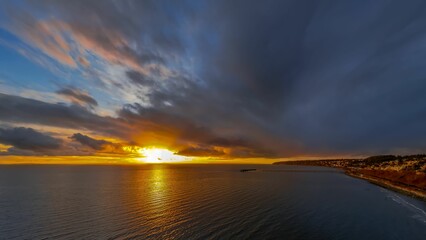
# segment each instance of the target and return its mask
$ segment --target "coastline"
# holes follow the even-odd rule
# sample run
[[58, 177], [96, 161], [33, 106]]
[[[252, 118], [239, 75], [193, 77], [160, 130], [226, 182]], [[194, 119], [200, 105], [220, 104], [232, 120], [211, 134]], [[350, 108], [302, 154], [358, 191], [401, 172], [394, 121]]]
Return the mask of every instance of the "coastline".
[[352, 177], [362, 179], [367, 181], [371, 183], [400, 193], [426, 201], [426, 191], [424, 191], [415, 187], [395, 182], [385, 179], [377, 177], [365, 175], [356, 171], [357, 170], [343, 169], [345, 174]]
[[403, 156], [382, 155], [378, 156], [374, 156], [363, 159], [339, 159], [317, 160], [309, 160], [287, 161], [272, 163], [275, 165], [291, 165], [328, 167], [341, 169], [346, 175], [368, 181], [373, 184], [401, 193], [426, 201], [426, 155], [411, 155]]

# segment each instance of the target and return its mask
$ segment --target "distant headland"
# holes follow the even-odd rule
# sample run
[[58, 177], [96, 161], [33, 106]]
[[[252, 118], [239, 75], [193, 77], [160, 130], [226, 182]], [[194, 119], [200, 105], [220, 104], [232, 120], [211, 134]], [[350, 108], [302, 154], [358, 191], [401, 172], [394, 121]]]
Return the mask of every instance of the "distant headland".
[[385, 155], [373, 156], [363, 159], [343, 159], [321, 160], [308, 160], [286, 161], [276, 162], [272, 164], [320, 166], [338, 168], [343, 169], [347, 175], [367, 180], [375, 184], [403, 193], [426, 200], [426, 154], [420, 154], [418, 155], [409, 155], [405, 156]]

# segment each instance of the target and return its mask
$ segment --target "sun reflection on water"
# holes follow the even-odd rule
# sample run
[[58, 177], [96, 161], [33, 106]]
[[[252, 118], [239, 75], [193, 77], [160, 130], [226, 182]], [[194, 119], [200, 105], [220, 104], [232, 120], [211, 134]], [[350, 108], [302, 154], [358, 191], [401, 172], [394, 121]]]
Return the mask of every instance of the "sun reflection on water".
[[152, 172], [150, 180], [151, 184], [151, 193], [158, 196], [153, 199], [158, 199], [158, 197], [162, 197], [165, 190], [165, 181], [164, 170], [160, 167], [154, 167], [156, 168], [151, 171]]

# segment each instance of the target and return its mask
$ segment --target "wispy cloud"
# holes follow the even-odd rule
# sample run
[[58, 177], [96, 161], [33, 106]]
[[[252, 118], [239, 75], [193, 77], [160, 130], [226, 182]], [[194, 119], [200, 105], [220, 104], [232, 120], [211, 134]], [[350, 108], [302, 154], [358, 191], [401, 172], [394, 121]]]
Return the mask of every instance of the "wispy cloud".
[[74, 103], [77, 104], [85, 106], [87, 105], [88, 107], [93, 108], [97, 106], [98, 104], [96, 100], [85, 91], [72, 87], [66, 87], [57, 91], [56, 93], [64, 97]]

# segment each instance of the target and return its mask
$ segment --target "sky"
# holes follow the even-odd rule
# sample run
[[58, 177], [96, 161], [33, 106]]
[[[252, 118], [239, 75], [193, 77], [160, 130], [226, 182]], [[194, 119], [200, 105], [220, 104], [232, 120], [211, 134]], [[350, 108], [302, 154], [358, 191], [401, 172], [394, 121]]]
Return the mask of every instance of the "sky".
[[[15, 1], [0, 1], [0, 163], [37, 163], [41, 162], [62, 163], [100, 162], [105, 163], [130, 162], [159, 155], [158, 160], [181, 161], [229, 162], [246, 161], [269, 162], [281, 159], [349, 157], [383, 154], [404, 154], [425, 153], [426, 144], [426, 2], [422, 0], [401, 1], [381, 0], [311, 0], [256, 1], [252, 0], [134, 1], [53, 0]], [[170, 151], [158, 154], [158, 149]]]

